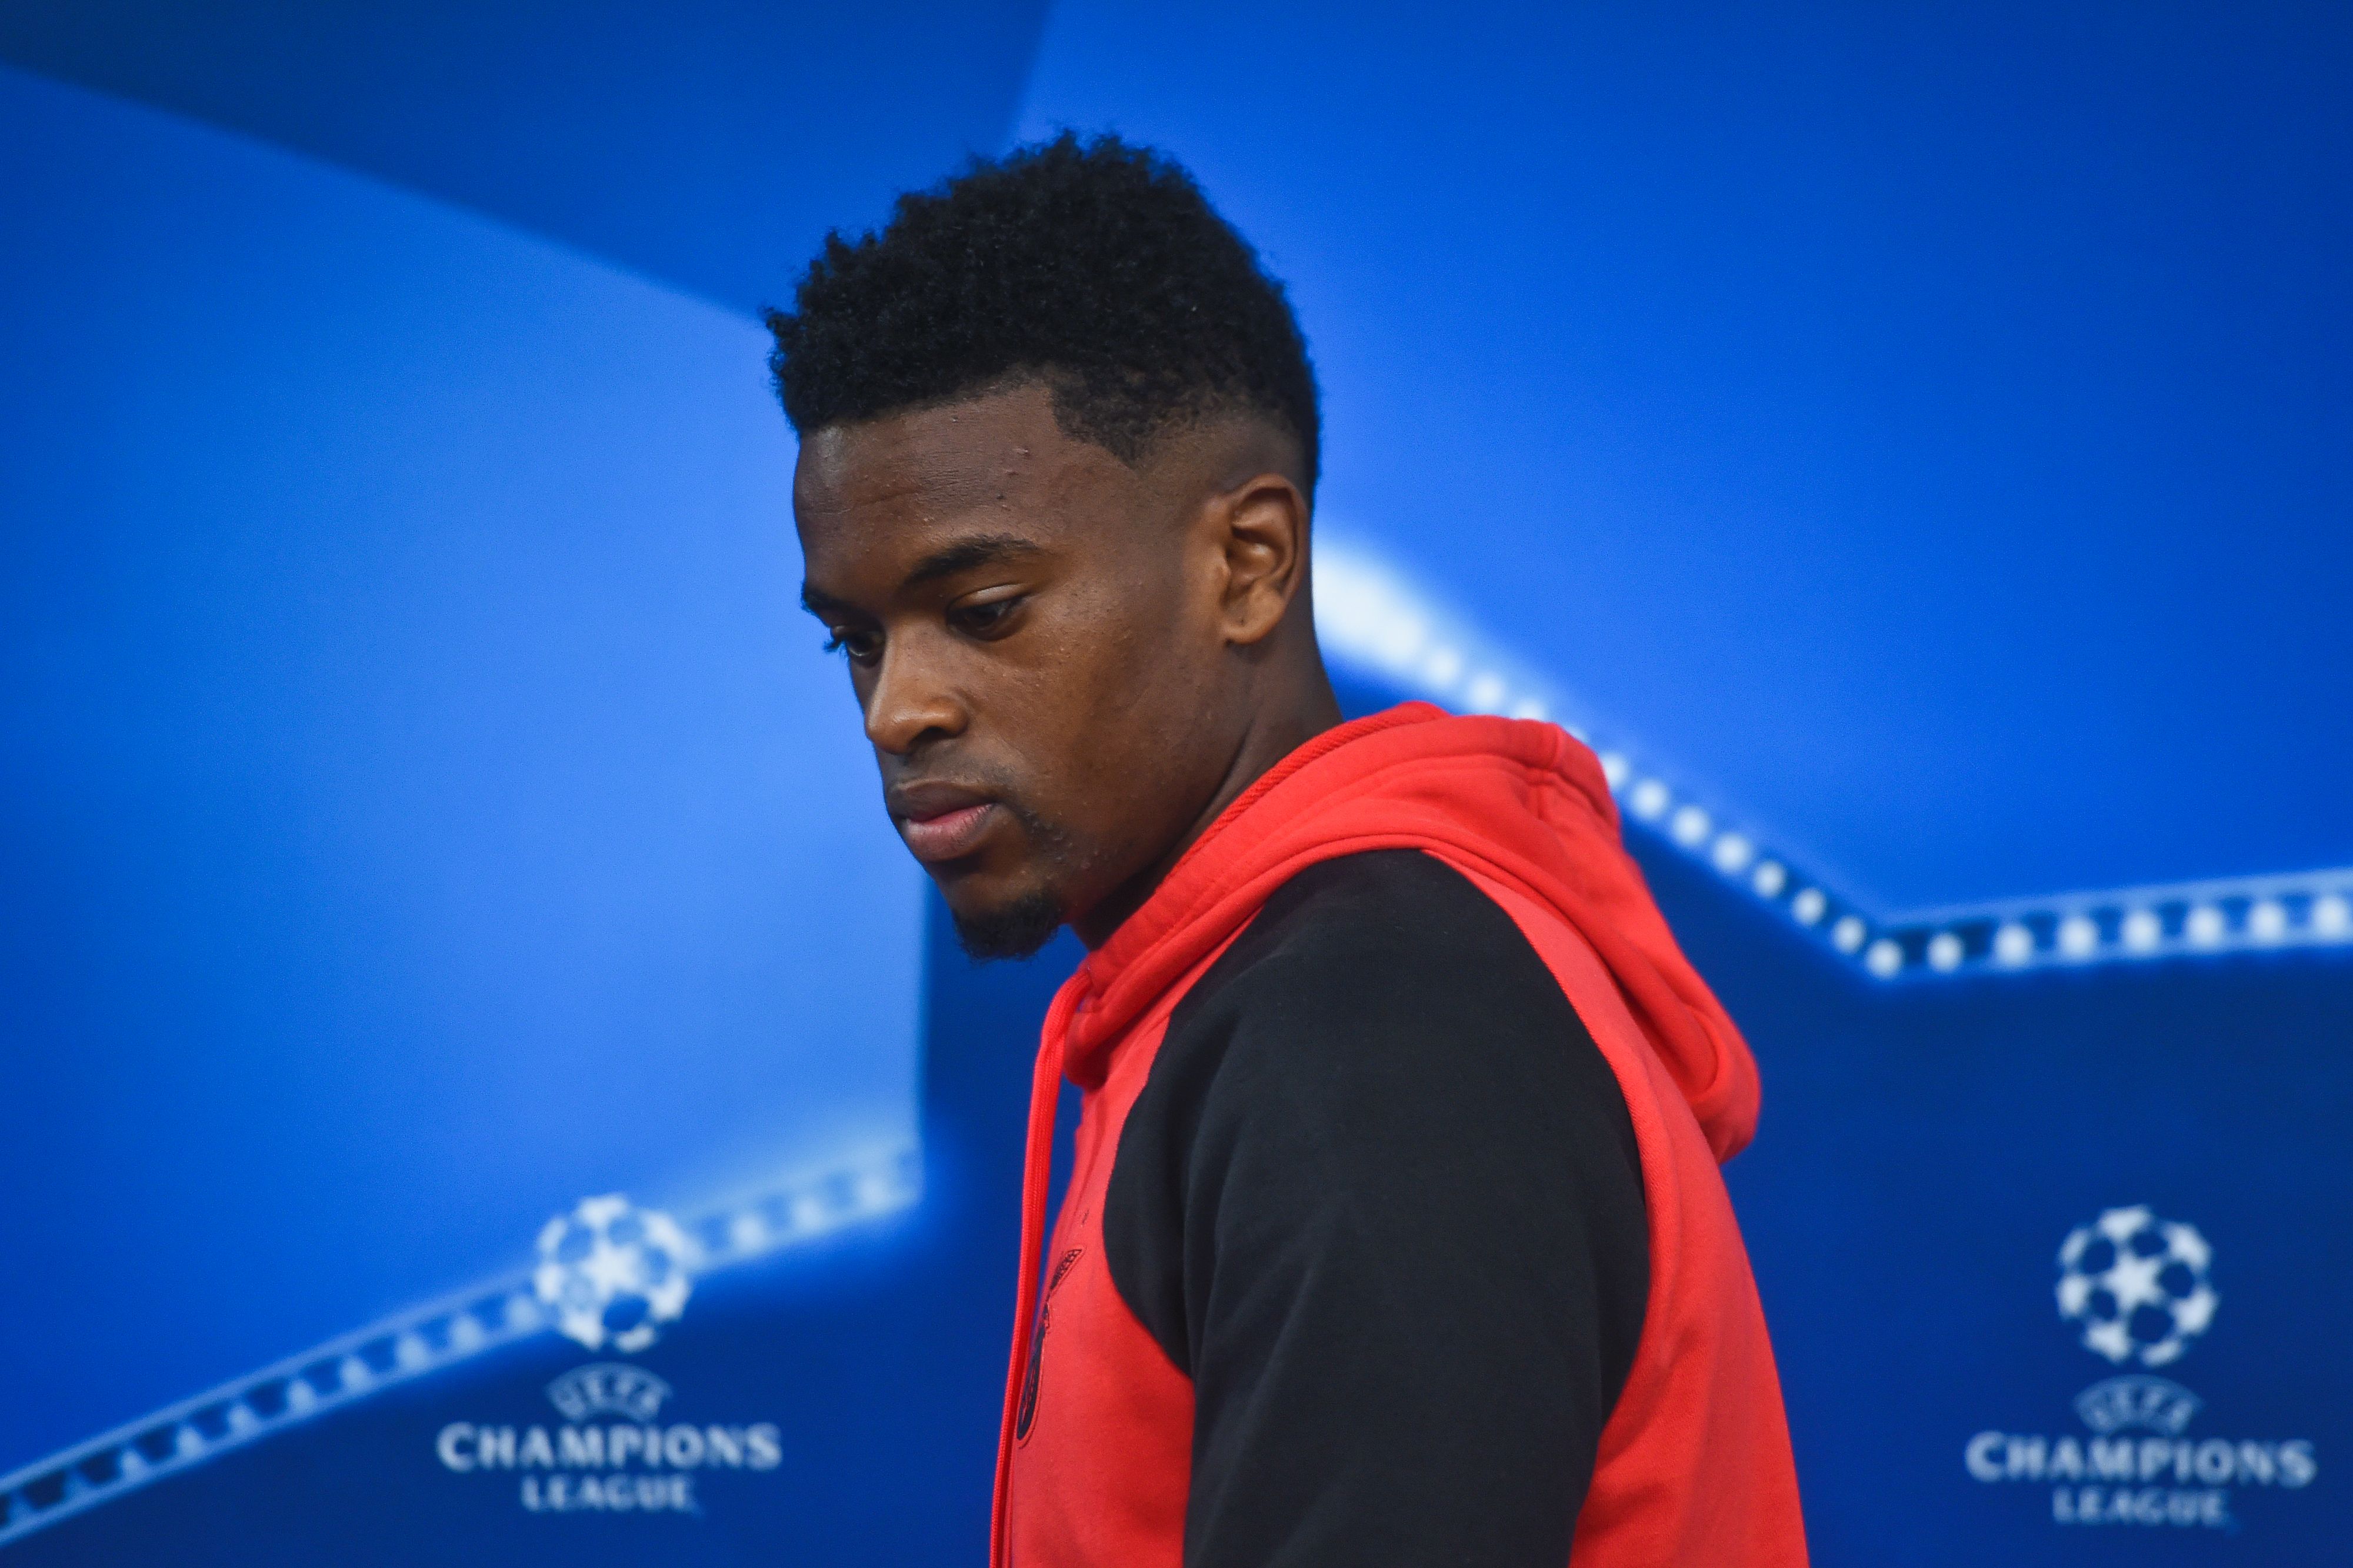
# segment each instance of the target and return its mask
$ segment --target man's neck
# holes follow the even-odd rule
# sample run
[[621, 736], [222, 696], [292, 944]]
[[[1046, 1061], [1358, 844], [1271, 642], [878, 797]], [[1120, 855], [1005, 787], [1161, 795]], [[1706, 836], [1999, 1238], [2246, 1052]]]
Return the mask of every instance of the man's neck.
[[1071, 924], [1089, 951], [1101, 947], [1128, 917], [1139, 910], [1200, 836], [1262, 775], [1303, 744], [1343, 721], [1339, 704], [1319, 660], [1310, 679], [1302, 680], [1293, 700], [1263, 706], [1253, 717], [1232, 754], [1212, 796], [1182, 834], [1151, 865]]

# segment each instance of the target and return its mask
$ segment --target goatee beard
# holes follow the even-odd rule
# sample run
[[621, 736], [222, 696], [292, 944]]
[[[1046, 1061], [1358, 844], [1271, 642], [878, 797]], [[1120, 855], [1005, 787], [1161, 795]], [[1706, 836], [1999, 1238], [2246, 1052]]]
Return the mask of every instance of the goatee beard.
[[976, 963], [1029, 957], [1043, 947], [1064, 923], [1065, 917], [1059, 900], [1050, 890], [1039, 889], [1023, 895], [1006, 906], [969, 917], [951, 911], [959, 943], [966, 955]]

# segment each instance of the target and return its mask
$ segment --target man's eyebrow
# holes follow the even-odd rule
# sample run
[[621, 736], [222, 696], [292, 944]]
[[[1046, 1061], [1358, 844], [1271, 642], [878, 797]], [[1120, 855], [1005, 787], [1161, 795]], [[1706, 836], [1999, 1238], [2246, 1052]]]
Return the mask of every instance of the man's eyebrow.
[[998, 564], [1043, 553], [1043, 547], [1032, 541], [1016, 534], [984, 534], [966, 537], [935, 551], [918, 561], [902, 581], [902, 588], [913, 587], [977, 567]]
[[[917, 586], [974, 568], [1002, 563], [1044, 553], [1044, 546], [1018, 534], [969, 535], [919, 559], [901, 581], [901, 590]], [[799, 594], [803, 608], [821, 618], [847, 618], [857, 613], [854, 606], [805, 582]]]
[[805, 581], [800, 591], [800, 604], [807, 612], [824, 619], [832, 619], [846, 615], [850, 608], [846, 604], [810, 585]]

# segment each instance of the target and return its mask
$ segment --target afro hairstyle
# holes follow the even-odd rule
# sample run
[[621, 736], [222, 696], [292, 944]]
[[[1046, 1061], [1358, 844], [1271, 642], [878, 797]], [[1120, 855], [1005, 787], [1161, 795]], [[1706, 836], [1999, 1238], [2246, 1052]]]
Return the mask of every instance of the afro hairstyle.
[[1106, 135], [1083, 142], [1068, 131], [1054, 140], [973, 164], [941, 186], [900, 196], [887, 226], [851, 241], [834, 232], [798, 285], [793, 311], [767, 311], [776, 387], [789, 420], [802, 433], [939, 405], [999, 386], [1035, 379], [1050, 387], [1059, 427], [1135, 466], [1161, 434], [1205, 416], [1244, 412], [1263, 417], [1299, 441], [1311, 490], [1319, 458], [1320, 424], [1314, 374], [1283, 287], [1262, 269], [1252, 247], [1216, 212], [1191, 176], [1166, 155]]

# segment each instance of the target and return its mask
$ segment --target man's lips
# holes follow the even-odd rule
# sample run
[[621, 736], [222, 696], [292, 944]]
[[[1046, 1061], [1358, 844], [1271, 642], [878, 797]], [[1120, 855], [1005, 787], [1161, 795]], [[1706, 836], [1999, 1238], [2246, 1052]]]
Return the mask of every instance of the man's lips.
[[926, 863], [954, 859], [971, 851], [998, 810], [995, 803], [984, 803], [947, 811], [930, 817], [907, 817], [900, 823], [902, 837], [916, 858]]
[[973, 791], [949, 785], [922, 784], [892, 791], [887, 805], [912, 854], [924, 863], [952, 860], [971, 852], [1001, 812], [997, 803]]

